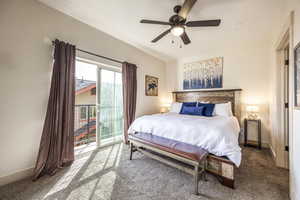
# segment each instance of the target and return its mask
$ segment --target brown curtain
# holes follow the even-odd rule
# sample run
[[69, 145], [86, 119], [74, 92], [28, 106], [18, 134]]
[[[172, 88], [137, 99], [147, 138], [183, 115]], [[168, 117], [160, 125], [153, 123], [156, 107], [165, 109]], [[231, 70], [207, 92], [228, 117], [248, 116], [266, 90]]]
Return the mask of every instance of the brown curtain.
[[124, 128], [124, 138], [126, 145], [128, 142], [128, 128], [135, 118], [136, 105], [137, 87], [137, 74], [136, 76], [137, 67], [136, 65], [125, 62], [122, 65], [122, 71], [123, 91], [123, 98]]
[[74, 159], [74, 114], [75, 92], [75, 58], [76, 50], [75, 46], [56, 40], [55, 43], [54, 56], [54, 60], [50, 93], [46, 116], [41, 139], [39, 152], [35, 167], [33, 180], [35, 180], [46, 174], [53, 175], [58, 169], [70, 165]]

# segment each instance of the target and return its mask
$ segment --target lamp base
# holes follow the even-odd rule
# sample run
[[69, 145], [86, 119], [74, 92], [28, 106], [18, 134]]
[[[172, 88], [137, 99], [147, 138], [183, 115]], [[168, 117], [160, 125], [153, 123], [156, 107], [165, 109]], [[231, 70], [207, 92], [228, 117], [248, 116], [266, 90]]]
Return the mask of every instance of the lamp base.
[[252, 113], [248, 114], [247, 118], [251, 120], [257, 120], [258, 119], [258, 115], [255, 113]]

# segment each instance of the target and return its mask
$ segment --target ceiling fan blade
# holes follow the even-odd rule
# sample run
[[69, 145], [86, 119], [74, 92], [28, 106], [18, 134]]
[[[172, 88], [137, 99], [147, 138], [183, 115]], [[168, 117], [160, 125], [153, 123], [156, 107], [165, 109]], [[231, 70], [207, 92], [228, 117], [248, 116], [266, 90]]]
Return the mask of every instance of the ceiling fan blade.
[[166, 22], [151, 20], [146, 20], [144, 19], [139, 22], [141, 23], [153, 24], [168, 25], [172, 25], [168, 22]]
[[194, 21], [190, 21], [185, 24], [188, 27], [199, 27], [214, 26], [219, 26], [221, 22], [221, 20], [219, 19], [217, 20], [210, 20]]
[[185, 31], [181, 36], [180, 36], [184, 44], [187, 45], [187, 44], [191, 43], [191, 42], [187, 34], [186, 33]]
[[180, 10], [178, 14], [179, 16], [185, 19], [187, 18], [187, 16], [192, 8], [196, 2], [198, 0], [185, 0], [184, 4], [183, 4], [181, 9]]
[[172, 31], [170, 30], [172, 29], [170, 29], [166, 30], [166, 31], [162, 33], [150, 42], [154, 43], [157, 42], [159, 40]]

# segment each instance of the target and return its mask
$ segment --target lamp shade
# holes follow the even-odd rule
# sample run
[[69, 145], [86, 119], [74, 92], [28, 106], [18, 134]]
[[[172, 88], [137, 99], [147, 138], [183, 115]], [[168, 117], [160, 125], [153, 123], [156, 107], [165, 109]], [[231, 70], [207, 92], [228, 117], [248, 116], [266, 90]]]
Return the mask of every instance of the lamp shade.
[[160, 106], [163, 107], [170, 108], [171, 106], [171, 104], [169, 103], [165, 103]]
[[169, 110], [165, 107], [161, 107], [160, 111], [161, 113], [165, 113]]
[[246, 108], [247, 111], [250, 112], [258, 112], [259, 111], [259, 107], [255, 105], [248, 105]]

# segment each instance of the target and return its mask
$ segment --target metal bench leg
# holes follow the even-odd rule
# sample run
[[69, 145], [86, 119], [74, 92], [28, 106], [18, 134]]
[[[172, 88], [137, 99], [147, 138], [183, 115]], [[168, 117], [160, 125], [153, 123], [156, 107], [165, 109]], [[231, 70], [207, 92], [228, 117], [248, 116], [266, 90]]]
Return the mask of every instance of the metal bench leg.
[[199, 166], [195, 166], [194, 173], [194, 178], [195, 184], [194, 182], [195, 186], [195, 195], [199, 195], [198, 189], [199, 183]]
[[133, 148], [133, 144], [131, 142], [130, 144], [130, 160], [132, 160]]
[[208, 181], [207, 178], [207, 168], [208, 162], [206, 158], [203, 162], [203, 170], [204, 168], [203, 175], [203, 179], [204, 181]]

